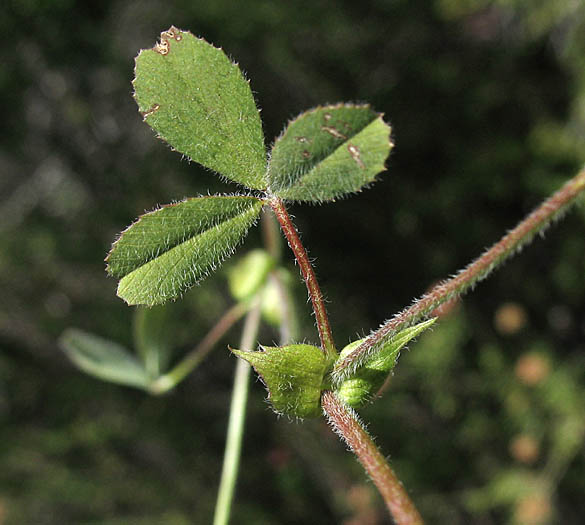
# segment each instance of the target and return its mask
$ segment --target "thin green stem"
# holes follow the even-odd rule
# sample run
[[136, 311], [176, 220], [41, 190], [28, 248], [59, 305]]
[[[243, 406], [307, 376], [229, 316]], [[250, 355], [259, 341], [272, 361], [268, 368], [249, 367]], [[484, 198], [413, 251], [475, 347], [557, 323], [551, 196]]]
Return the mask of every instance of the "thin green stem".
[[[220, 483], [214, 517], [214, 525], [226, 525], [229, 520], [235, 487], [238, 474], [245, 419], [245, 413], [248, 395], [250, 367], [243, 359], [237, 359], [228, 425], [227, 437]], [[260, 322], [261, 306], [258, 299], [247, 315], [239, 348], [243, 350], [252, 350], [257, 337]]]
[[340, 401], [332, 391], [324, 391], [321, 400], [322, 407], [329, 423], [352, 450], [380, 492], [391, 515], [397, 525], [423, 525], [423, 520], [400, 481], [353, 410]]
[[512, 230], [477, 259], [450, 279], [438, 285], [415, 302], [407, 309], [399, 313], [374, 332], [359, 346], [335, 366], [332, 377], [335, 382], [343, 381], [375, 351], [379, 343], [398, 331], [412, 325], [429, 316], [438, 306], [463, 293], [488, 276], [492, 270], [499, 266], [565, 213], [585, 189], [585, 168], [543, 203]]
[[198, 366], [224, 334], [244, 315], [249, 308], [249, 304], [240, 302], [229, 309], [194, 349], [188, 354], [170, 371], [156, 379], [150, 387], [150, 391], [155, 394], [161, 394], [173, 388]]
[[324, 353], [328, 358], [333, 359], [337, 354], [323, 297], [310, 261], [296, 229], [290, 217], [282, 200], [277, 197], [272, 197], [268, 202], [273, 210], [299, 266], [302, 276], [307, 288], [314, 312], [322, 349]]

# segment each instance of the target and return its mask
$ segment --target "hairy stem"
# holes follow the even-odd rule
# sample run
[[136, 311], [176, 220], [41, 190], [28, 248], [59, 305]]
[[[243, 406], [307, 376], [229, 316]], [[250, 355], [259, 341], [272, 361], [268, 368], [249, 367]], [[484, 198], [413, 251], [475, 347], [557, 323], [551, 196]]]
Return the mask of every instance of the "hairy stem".
[[344, 359], [335, 366], [332, 376], [335, 382], [344, 380], [370, 355], [375, 351], [379, 342], [392, 336], [393, 333], [412, 325], [429, 316], [434, 309], [453, 298], [463, 293], [488, 276], [492, 271], [533, 239], [536, 234], [541, 233], [555, 220], [563, 215], [585, 189], [585, 168], [543, 203], [512, 230], [477, 259], [450, 279], [441, 283], [404, 310], [385, 323]]
[[241, 302], [228, 309], [215, 325], [192, 351], [183, 358], [173, 369], [156, 379], [150, 387], [150, 391], [155, 394], [161, 394], [173, 388], [185, 378], [188, 374], [192, 372], [207, 355], [226, 332], [245, 314], [249, 307], [249, 304]]
[[[230, 409], [226, 445], [224, 456], [221, 478], [216, 505], [213, 525], [227, 525], [229, 519], [239, 467], [245, 419], [245, 412], [248, 395], [250, 367], [243, 359], [237, 359]], [[259, 299], [246, 316], [245, 323], [239, 348], [246, 350], [252, 350], [257, 336], [260, 322], [261, 307]]]
[[345, 405], [330, 391], [324, 391], [321, 400], [322, 407], [329, 423], [352, 450], [380, 492], [392, 517], [397, 525], [420, 525], [424, 522], [400, 481], [360, 421], [356, 413], [349, 407]]
[[322, 349], [326, 356], [333, 359], [337, 354], [333, 339], [329, 321], [325, 306], [325, 302], [306, 251], [300, 239], [297, 231], [288, 213], [282, 200], [277, 197], [272, 197], [268, 202], [273, 210], [298, 264], [310, 297], [314, 311]]

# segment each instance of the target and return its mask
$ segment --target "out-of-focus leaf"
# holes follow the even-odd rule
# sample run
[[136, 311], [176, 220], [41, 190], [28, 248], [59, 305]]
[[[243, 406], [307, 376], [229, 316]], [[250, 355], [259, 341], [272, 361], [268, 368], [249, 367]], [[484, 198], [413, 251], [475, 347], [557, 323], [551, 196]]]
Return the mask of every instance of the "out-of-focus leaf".
[[[263, 318], [272, 325], [279, 326], [286, 319], [289, 324], [295, 327], [290, 330], [296, 334], [298, 322], [294, 301], [291, 295], [293, 286], [298, 282], [289, 271], [284, 268], [278, 268], [270, 277], [264, 290], [262, 296], [262, 306], [261, 304]], [[292, 338], [294, 341], [295, 337], [293, 334]]]
[[269, 272], [274, 267], [275, 261], [265, 250], [257, 249], [246, 254], [231, 270], [229, 274], [229, 288], [234, 298], [239, 301], [245, 300], [255, 294], [264, 283]]
[[513, 504], [518, 500], [542, 491], [543, 487], [543, 480], [539, 479], [536, 473], [520, 467], [512, 469], [504, 469], [491, 479], [487, 486], [480, 489], [475, 489], [468, 491], [465, 498], [467, 506], [473, 510], [480, 511], [500, 505]]
[[266, 155], [261, 120], [248, 82], [244, 77], [238, 66], [231, 61], [222, 50], [187, 32], [172, 27], [162, 33], [160, 40], [152, 49], [142, 50], [136, 59], [135, 97], [144, 119], [159, 135], [175, 149], [204, 166], [214, 170], [227, 178], [250, 188], [265, 189]]
[[72, 362], [82, 370], [89, 374], [106, 381], [146, 389], [150, 381], [150, 377], [143, 366], [127, 349], [116, 343], [78, 329], [69, 329], [64, 332], [59, 341], [60, 345]]
[[268, 175], [270, 188], [275, 195], [287, 200], [322, 202], [357, 191], [374, 180], [377, 174], [385, 169], [385, 162], [393, 145], [390, 139], [390, 126], [383, 121], [381, 114], [375, 112], [367, 105], [341, 105], [318, 107], [302, 114], [292, 121], [276, 141], [272, 151]]
[[172, 332], [168, 324], [170, 317], [170, 305], [147, 307], [140, 307], [135, 310], [134, 321], [134, 341], [136, 350], [140, 356], [148, 373], [152, 378], [156, 378], [165, 370], [168, 365], [171, 353], [171, 338]]
[[254, 197], [234, 196], [210, 196], [189, 199], [146, 214], [121, 234], [106, 259], [110, 275], [120, 278], [117, 294], [129, 304], [156, 305], [177, 297], [212, 271], [232, 252], [258, 217], [263, 202]]

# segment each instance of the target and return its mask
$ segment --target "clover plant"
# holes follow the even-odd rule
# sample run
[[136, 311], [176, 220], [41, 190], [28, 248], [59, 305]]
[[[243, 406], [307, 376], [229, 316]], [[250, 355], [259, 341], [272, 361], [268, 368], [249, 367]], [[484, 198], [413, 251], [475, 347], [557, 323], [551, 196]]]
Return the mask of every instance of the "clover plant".
[[[390, 125], [369, 105], [344, 103], [315, 107], [289, 122], [270, 150], [266, 149], [260, 116], [248, 80], [224, 52], [190, 33], [171, 26], [152, 49], [142, 50], [136, 59], [134, 87], [136, 102], [145, 122], [176, 151], [234, 183], [234, 194], [195, 196], [146, 213], [119, 235], [106, 259], [108, 273], [119, 280], [117, 294], [129, 304], [155, 308], [137, 310], [136, 355], [114, 343], [72, 328], [60, 340], [69, 357], [82, 369], [100, 378], [159, 393], [169, 390], [183, 379], [236, 321], [246, 315], [242, 339], [231, 351], [239, 357], [221, 486], [214, 523], [227, 523], [236, 479], [250, 364], [263, 380], [274, 412], [294, 418], [326, 417], [335, 431], [346, 441], [376, 485], [396, 523], [422, 523], [422, 517], [354, 411], [373, 399], [395, 365], [401, 348], [434, 323], [437, 307], [468, 290], [565, 212], [585, 188], [585, 171], [581, 172], [469, 266], [439, 285], [365, 338], [352, 342], [339, 352], [336, 347], [323, 298], [311, 264], [286, 207], [289, 202], [325, 203], [369, 187], [383, 171], [393, 145]], [[279, 261], [274, 245], [248, 253], [230, 274], [230, 288], [236, 301], [196, 349], [168, 371], [168, 344], [155, 328], [165, 320], [157, 306], [177, 298], [211, 273], [232, 254], [262, 214], [264, 220], [276, 219], [294, 255], [312, 303], [319, 340], [319, 344], [300, 344], [294, 340], [294, 308], [287, 290], [290, 277]], [[259, 324], [263, 319], [281, 326], [281, 346], [260, 346], [256, 340]]]

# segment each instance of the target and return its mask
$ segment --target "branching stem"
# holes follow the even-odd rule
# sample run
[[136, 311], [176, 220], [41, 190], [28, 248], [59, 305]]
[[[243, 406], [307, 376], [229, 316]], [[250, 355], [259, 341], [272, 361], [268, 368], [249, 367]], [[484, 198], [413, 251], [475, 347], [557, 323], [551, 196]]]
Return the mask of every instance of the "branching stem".
[[563, 215], [585, 189], [585, 168], [523, 220], [512, 230], [477, 259], [450, 279], [438, 285], [407, 308], [385, 323], [342, 361], [336, 364], [333, 374], [334, 381], [339, 382], [346, 378], [375, 350], [378, 343], [400, 330], [412, 325], [429, 316], [433, 310], [450, 299], [463, 293], [488, 276], [490, 272], [532, 240], [536, 234], [541, 233], [555, 220]]
[[310, 261], [296, 229], [288, 213], [282, 200], [277, 197], [272, 197], [268, 202], [272, 208], [299, 266], [302, 276], [307, 288], [312, 304], [314, 311], [322, 349], [326, 356], [333, 359], [337, 354], [323, 297]]
[[340, 401], [332, 391], [325, 391], [322, 396], [321, 401], [324, 412], [330, 424], [352, 450], [378, 489], [384, 500], [389, 511], [397, 525], [422, 525], [424, 522], [400, 481], [368, 433], [363, 426], [355, 412]]

